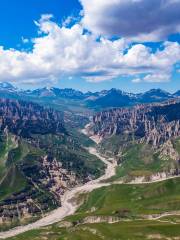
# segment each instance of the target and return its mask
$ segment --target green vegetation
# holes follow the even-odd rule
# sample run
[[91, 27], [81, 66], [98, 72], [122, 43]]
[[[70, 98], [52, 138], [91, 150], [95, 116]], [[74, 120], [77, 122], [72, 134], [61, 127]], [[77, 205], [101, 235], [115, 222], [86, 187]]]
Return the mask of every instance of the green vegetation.
[[123, 222], [111, 224], [106, 223], [92, 224], [86, 224], [68, 228], [62, 228], [57, 224], [38, 230], [34, 230], [20, 235], [16, 237], [10, 238], [7, 240], [29, 240], [33, 239], [40, 240], [44, 239], [53, 240], [103, 240], [101, 239], [108, 240], [112, 239], [115, 240], [146, 240], [151, 239], [156, 240], [160, 239], [164, 240], [168, 239], [169, 240], [179, 239], [180, 233], [180, 224], [163, 223], [155, 221], [131, 221], [129, 222]]
[[[76, 214], [99, 215], [118, 215], [118, 212], [124, 209], [128, 210], [131, 216], [135, 216], [140, 214], [153, 214], [166, 212], [180, 210], [180, 178], [179, 178], [169, 180], [150, 184], [136, 185], [130, 185], [126, 184], [118, 185], [113, 185], [109, 187], [104, 187], [100, 189], [95, 190], [89, 194], [84, 203], [80, 208]], [[91, 209], [95, 209], [95, 212], [91, 213]]]
[[[124, 139], [125, 142], [127, 142], [127, 146], [123, 148], [123, 137], [115, 136], [107, 140], [102, 143], [101, 150], [104, 151], [103, 149], [108, 149], [110, 153], [113, 153], [119, 160], [119, 165], [116, 170], [116, 175], [109, 180], [115, 180], [119, 179], [123, 177], [125, 180], [129, 181], [135, 178], [144, 176], [149, 181], [149, 177], [156, 173], [161, 172], [169, 172], [169, 170], [176, 167], [176, 162], [167, 156], [161, 156], [160, 152], [153, 150], [152, 146], [147, 144], [139, 144], [134, 141], [129, 141], [129, 139]], [[118, 156], [118, 154], [120, 151], [122, 155]]]
[[13, 136], [11, 134], [5, 135], [0, 133], [0, 178], [4, 175], [5, 171], [6, 162], [7, 160], [9, 151], [10, 151], [16, 147], [16, 144], [14, 140], [13, 141]]
[[[53, 195], [45, 190], [40, 185], [35, 192], [32, 186], [33, 185], [29, 182], [28, 178], [32, 178], [35, 182], [39, 175], [39, 171], [38, 167], [40, 163], [40, 159], [45, 155], [45, 152], [41, 149], [32, 145], [23, 139], [16, 141], [16, 144], [7, 145], [7, 141], [3, 140], [2, 144], [6, 145], [6, 156], [6, 160], [3, 167], [4, 169], [3, 174], [0, 181], [0, 202], [3, 202], [11, 198], [13, 194], [22, 192], [28, 194], [37, 201], [40, 205], [45, 203], [48, 204], [48, 209], [53, 209], [56, 207]], [[8, 142], [14, 142], [9, 138]], [[16, 224], [13, 221], [12, 224]], [[7, 148], [7, 146], [12, 146], [10, 147]], [[13, 136], [10, 137], [13, 139]], [[18, 220], [16, 220], [18, 224]]]
[[[34, 230], [9, 239], [10, 240], [27, 240], [34, 239], [38, 240], [42, 239], [55, 240], [99, 240], [103, 239], [107, 240], [111, 239], [118, 240], [125, 240], [130, 239], [130, 240], [167, 239], [172, 239], [173, 240], [180, 236], [180, 217], [174, 215], [161, 218], [162, 221], [154, 220], [136, 220], [139, 218], [144, 217], [150, 214], [165, 213], [163, 212], [180, 210], [180, 178], [178, 178], [156, 183], [140, 185], [114, 185], [97, 189], [86, 195], [84, 204], [80, 207], [75, 215], [67, 217], [66, 221], [71, 222], [71, 226], [66, 228], [60, 223], [55, 224], [38, 230]], [[119, 217], [120, 222], [112, 224], [104, 223], [86, 224], [82, 224], [82, 220], [88, 216], [112, 216]], [[126, 211], [126, 215], [122, 214]]]
[[166, 170], [166, 168], [165, 164], [167, 164], [167, 162], [163, 161], [159, 158], [158, 154], [153, 152], [151, 146], [150, 146], [143, 144], [135, 144], [125, 149], [122, 154], [122, 164], [117, 169], [115, 178], [126, 177], [127, 179], [130, 178], [130, 179], [134, 177], [144, 176], [148, 177], [157, 172], [160, 171]]
[[16, 161], [20, 160], [23, 156], [24, 153], [25, 155], [26, 148], [21, 145], [22, 146], [17, 146], [17, 142], [15, 141], [13, 136], [10, 134], [6, 135], [1, 135], [0, 140], [0, 201], [1, 201], [10, 196], [13, 192], [18, 192], [24, 189], [27, 183], [24, 177], [18, 167], [18, 166], [15, 165]]
[[27, 183], [27, 182], [24, 177], [20, 171], [17, 166], [11, 166], [7, 171], [7, 172], [0, 185], [0, 201], [6, 198], [12, 194], [13, 193], [18, 192], [24, 189]]
[[4, 161], [1, 161], [1, 170], [4, 169], [1, 172], [0, 187], [0, 201], [2, 201], [10, 197], [14, 193], [20, 192], [24, 190], [28, 186], [28, 182], [22, 171], [20, 165], [24, 164], [28, 164], [32, 165], [36, 163], [42, 155], [43, 153], [40, 149], [33, 147], [25, 141], [23, 140], [17, 141], [15, 142], [12, 135], [8, 134], [7, 140], [4, 135], [1, 139], [1, 143], [5, 150], [1, 151], [2, 160], [4, 157]]
[[7, 160], [6, 165], [7, 167], [17, 163], [20, 161], [28, 154], [29, 150], [27, 143], [25, 141], [21, 141], [17, 147], [9, 151]]
[[128, 135], [124, 134], [125, 135], [115, 135], [109, 138], [105, 139], [101, 142], [100, 149], [103, 153], [109, 154], [115, 156], [113, 155], [118, 155], [122, 150], [125, 142], [126, 143], [128, 144], [131, 141], [133, 141], [133, 136]]
[[81, 129], [79, 129], [71, 128], [67, 127], [68, 132], [73, 139], [83, 147], [95, 147], [96, 145], [94, 141], [92, 140], [87, 136], [82, 133], [81, 134]]
[[180, 154], [180, 138], [177, 138], [174, 142], [174, 146], [177, 152]]
[[89, 154], [89, 152], [81, 145], [85, 144], [86, 146], [90, 146], [91, 142], [84, 142], [88, 140], [84, 137], [83, 136], [80, 143], [73, 135], [60, 135], [58, 136], [49, 134], [49, 135], [41, 135], [34, 136], [40, 143], [42, 147], [42, 149], [44, 149], [55, 157], [58, 161], [62, 162], [62, 164], [65, 169], [69, 169], [74, 171], [78, 175], [82, 178], [86, 177], [90, 175], [97, 177], [103, 174], [104, 167], [105, 167], [101, 160], [99, 160], [96, 156]]

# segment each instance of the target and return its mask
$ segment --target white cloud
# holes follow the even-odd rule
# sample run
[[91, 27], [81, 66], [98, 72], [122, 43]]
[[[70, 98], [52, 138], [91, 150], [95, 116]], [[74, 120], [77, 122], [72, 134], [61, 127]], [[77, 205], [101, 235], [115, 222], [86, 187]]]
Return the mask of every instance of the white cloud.
[[119, 36], [126, 37], [130, 38], [134, 40], [147, 41], [156, 41], [160, 39], [165, 39], [170, 34], [180, 32], [180, 0], [110, 0], [112, 1], [104, 0], [80, 0], [83, 7], [83, 12], [84, 16], [82, 20], [84, 26], [91, 30], [93, 32], [97, 34], [110, 36], [114, 35]]
[[136, 78], [131, 81], [134, 83], [140, 83], [142, 81], [141, 78]]
[[22, 39], [21, 39], [24, 44], [25, 44], [29, 43], [29, 39], [22, 37]]
[[153, 73], [155, 74], [150, 74], [144, 77], [143, 80], [147, 82], [165, 82], [170, 81], [171, 76], [169, 75], [171, 74], [165, 73]]
[[150, 48], [148, 48], [142, 44], [137, 44], [130, 47], [127, 41], [123, 38], [113, 41], [107, 39], [102, 37], [97, 41], [95, 35], [91, 34], [84, 34], [83, 28], [81, 23], [76, 23], [70, 28], [66, 27], [65, 25], [61, 26], [51, 20], [52, 16], [43, 15], [39, 22], [36, 22], [41, 35], [33, 40], [33, 47], [32, 51], [26, 52], [13, 49], [6, 50], [0, 46], [0, 81], [8, 81], [26, 84], [36, 84], [50, 85], [55, 83], [62, 78], [68, 78], [72, 76], [82, 77], [88, 81], [95, 82], [110, 80], [117, 77], [126, 75], [138, 78], [137, 76], [141, 74], [145, 75], [144, 81], [167, 81], [171, 76], [172, 69], [174, 64], [180, 61], [180, 44], [165, 41], [163, 50], [152, 53]]

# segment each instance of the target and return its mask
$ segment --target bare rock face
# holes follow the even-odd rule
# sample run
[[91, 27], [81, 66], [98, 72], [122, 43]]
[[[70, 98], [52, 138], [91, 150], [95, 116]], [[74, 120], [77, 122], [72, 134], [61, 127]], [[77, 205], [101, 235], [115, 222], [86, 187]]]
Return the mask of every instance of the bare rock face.
[[[55, 149], [58, 153], [58, 146], [54, 146], [57, 136], [60, 145], [64, 140], [68, 135], [64, 126], [63, 113], [52, 109], [48, 109], [34, 103], [14, 100], [0, 99], [0, 151], [0, 178], [0, 224], [15, 222], [39, 216], [61, 205], [61, 197], [67, 189], [75, 186], [78, 182], [77, 176], [72, 168], [65, 169], [62, 165], [60, 156], [55, 155]], [[50, 136], [55, 137], [50, 141], [52, 150], [48, 149], [44, 144]], [[41, 136], [44, 139], [40, 142]], [[67, 153], [66, 149], [64, 149], [64, 153]]]
[[68, 188], [72, 188], [73, 187], [77, 184], [78, 180], [76, 176], [73, 172], [69, 172], [65, 169], [62, 168], [62, 164], [55, 159], [51, 159], [50, 157], [46, 156], [42, 159], [42, 163], [41, 176], [42, 176], [39, 180], [39, 181], [48, 191], [52, 193], [57, 201], [58, 202], [60, 203], [61, 197], [65, 192]]
[[169, 157], [174, 160], [177, 161], [179, 160], [179, 154], [175, 150], [171, 141], [169, 140], [163, 144], [161, 148], [161, 153], [160, 157], [162, 158], [167, 157]]
[[159, 179], [165, 179], [168, 177], [180, 175], [180, 160], [179, 143], [178, 139], [180, 136], [180, 103], [178, 100], [172, 101], [163, 103], [146, 105], [138, 105], [132, 108], [119, 108], [108, 110], [98, 113], [92, 118], [91, 123], [87, 125], [86, 130], [91, 137], [92, 138], [101, 139], [99, 146], [100, 151], [110, 156], [112, 155], [117, 158], [119, 164], [121, 164], [124, 169], [125, 179], [130, 180], [136, 178], [136, 173], [139, 179], [135, 179], [135, 181], [141, 181], [144, 177], [148, 177], [148, 181]]
[[114, 135], [122, 135], [124, 134], [132, 136], [156, 147], [164, 143], [170, 139], [176, 137], [180, 136], [180, 103], [175, 101], [167, 103], [152, 105], [139, 105], [133, 108], [124, 108], [114, 109], [106, 111], [101, 112], [94, 116], [90, 128], [89, 126], [89, 131], [95, 135], [97, 135], [101, 138], [105, 138]]
[[[47, 155], [39, 160], [40, 165], [38, 167], [30, 168], [27, 166], [22, 166], [22, 170], [27, 179], [29, 183], [27, 188], [20, 192], [14, 194], [5, 200], [0, 203], [0, 223], [7, 223], [16, 220], [30, 219], [34, 216], [39, 216], [44, 214], [48, 211], [61, 205], [61, 197], [65, 192], [68, 188], [72, 188], [74, 186], [78, 183], [76, 176], [73, 172], [69, 172], [65, 169], [62, 168], [61, 163]], [[35, 179], [34, 175], [38, 176]]]
[[51, 109], [47, 109], [37, 104], [29, 102], [17, 101], [19, 100], [0, 99], [0, 130], [4, 130], [6, 127], [12, 133], [24, 137], [29, 137], [33, 134], [37, 134], [56, 133], [60, 132], [61, 133], [65, 132], [65, 131], [62, 113]]

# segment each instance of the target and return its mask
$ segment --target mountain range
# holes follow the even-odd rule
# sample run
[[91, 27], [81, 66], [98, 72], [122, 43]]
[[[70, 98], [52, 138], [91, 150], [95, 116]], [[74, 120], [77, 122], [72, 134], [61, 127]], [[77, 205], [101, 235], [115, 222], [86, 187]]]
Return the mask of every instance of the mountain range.
[[[164, 178], [175, 177], [180, 174], [180, 91], [171, 94], [160, 89], [154, 89], [141, 94], [127, 93], [117, 89], [105, 90], [93, 93], [89, 92], [85, 93], [71, 89], [47, 88], [32, 90], [21, 90], [8, 83], [0, 83], [0, 230], [5, 224], [7, 228], [32, 221], [43, 216], [51, 210], [61, 206], [61, 198], [67, 190], [96, 178], [104, 173], [105, 165], [98, 157], [89, 153], [89, 148], [96, 147], [100, 153], [112, 158], [117, 162], [116, 172], [112, 179], [107, 180], [132, 181], [139, 179], [150, 182], [153, 178], [164, 176]], [[81, 132], [88, 133], [91, 139]], [[99, 139], [98, 146], [93, 142]]]
[[68, 101], [69, 106], [79, 107], [79, 106], [91, 109], [98, 110], [106, 108], [122, 107], [131, 106], [138, 104], [145, 103], [159, 102], [180, 97], [180, 90], [174, 93], [170, 93], [160, 89], [152, 89], [144, 93], [137, 93], [139, 94], [125, 92], [118, 89], [113, 88], [109, 90], [103, 90], [99, 92], [88, 92], [84, 93], [80, 91], [68, 88], [64, 89], [54, 88], [55, 87], [47, 88], [48, 87], [32, 90], [22, 90], [15, 87], [12, 84], [5, 82], [0, 83], [0, 97], [14, 98], [17, 99], [30, 100], [40, 102], [47, 102], [61, 105], [62, 109], [65, 110]]

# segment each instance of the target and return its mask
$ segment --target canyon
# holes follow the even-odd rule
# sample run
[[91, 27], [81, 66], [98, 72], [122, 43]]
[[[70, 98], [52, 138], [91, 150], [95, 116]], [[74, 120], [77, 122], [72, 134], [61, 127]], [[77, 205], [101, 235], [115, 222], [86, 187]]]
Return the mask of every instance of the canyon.
[[[1, 132], [0, 175], [0, 188], [1, 192], [0, 207], [0, 224], [10, 224], [16, 221], [18, 226], [24, 222], [25, 226], [21, 226], [0, 234], [1, 238], [10, 237], [29, 230], [35, 229], [61, 221], [67, 216], [74, 214], [79, 206], [75, 201], [78, 195], [93, 191], [95, 189], [114, 184], [128, 184], [132, 185], [145, 184], [178, 178], [180, 173], [180, 155], [179, 148], [180, 126], [180, 103], [178, 99], [169, 100], [161, 103], [142, 104], [127, 108], [115, 108], [97, 112], [90, 116], [90, 121], [83, 130], [79, 128], [87, 123], [87, 115], [58, 111], [53, 108], [47, 108], [35, 103], [9, 99], [0, 99], [0, 128]], [[27, 224], [31, 221], [35, 223]]]

